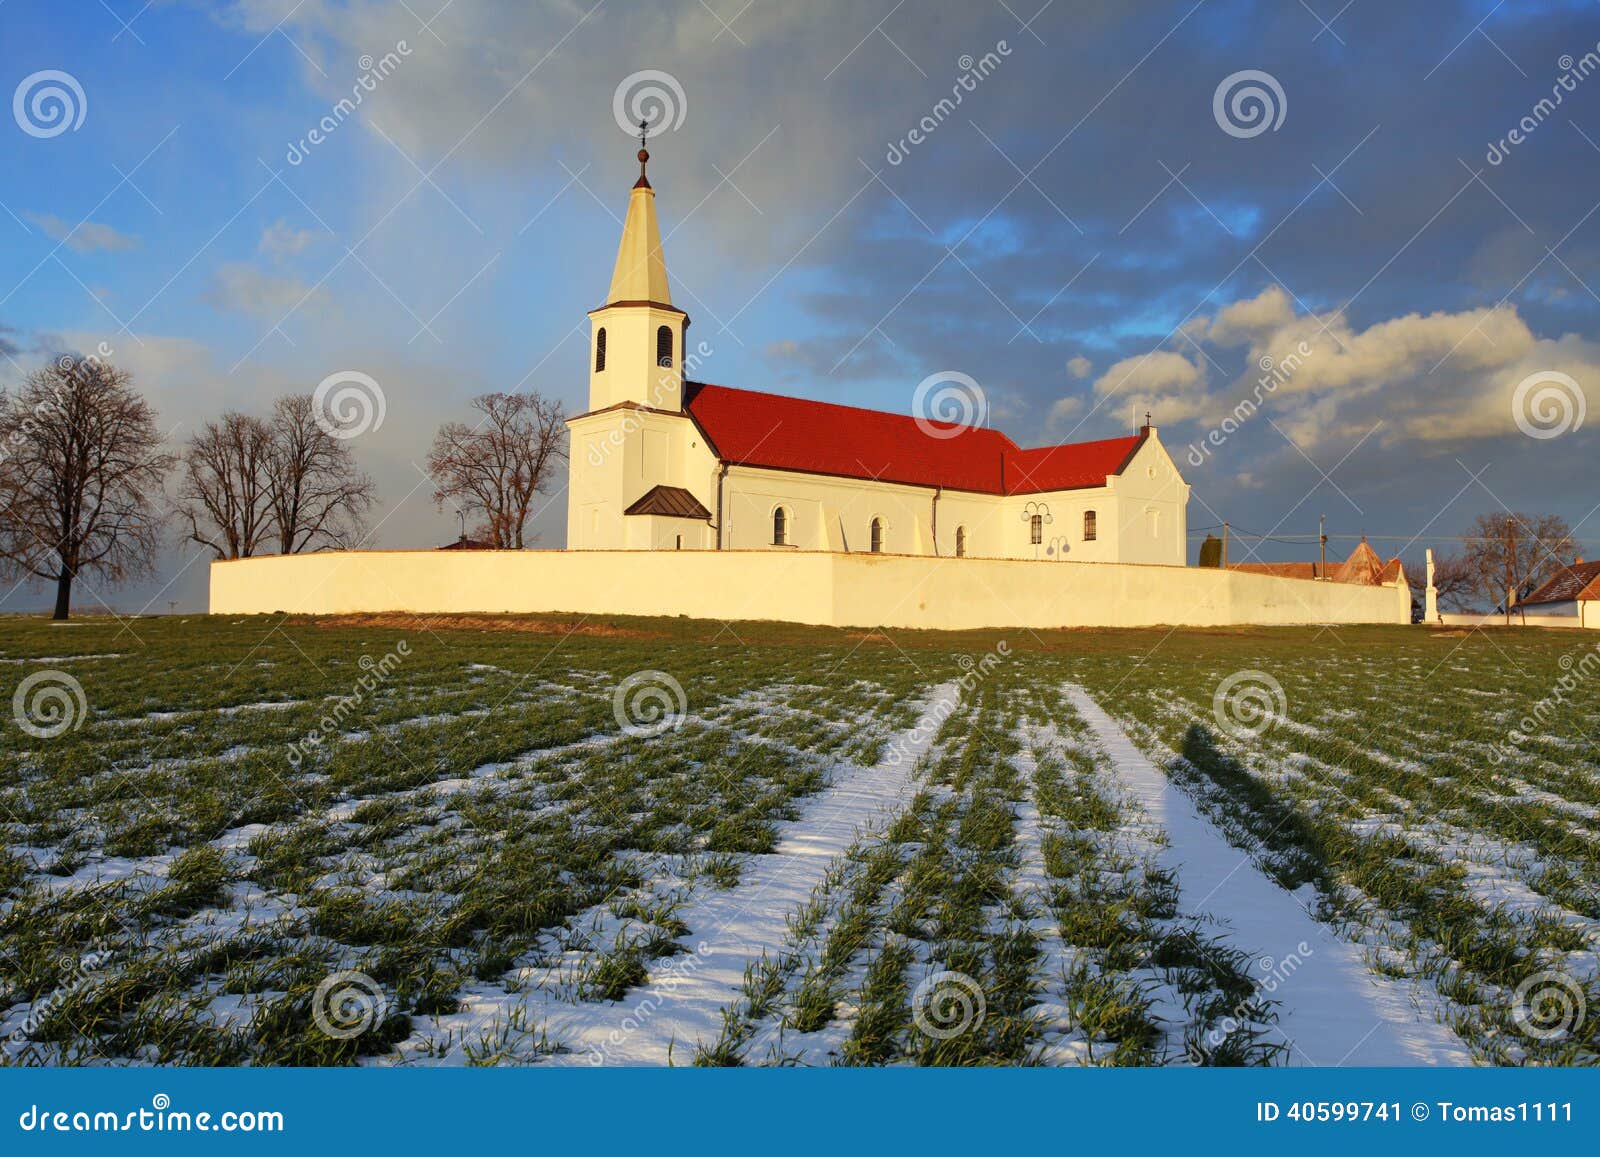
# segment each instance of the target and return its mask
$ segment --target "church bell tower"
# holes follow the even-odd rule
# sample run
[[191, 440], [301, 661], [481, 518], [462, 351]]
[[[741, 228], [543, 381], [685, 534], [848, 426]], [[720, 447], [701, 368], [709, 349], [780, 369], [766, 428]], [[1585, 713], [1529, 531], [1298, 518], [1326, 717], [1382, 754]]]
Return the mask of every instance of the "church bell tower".
[[606, 304], [590, 312], [591, 328], [589, 412], [624, 404], [672, 412], [682, 411], [685, 332], [690, 318], [672, 304], [661, 246], [654, 191], [645, 173], [649, 155], [645, 146], [647, 122], [640, 123], [640, 175], [632, 189]]

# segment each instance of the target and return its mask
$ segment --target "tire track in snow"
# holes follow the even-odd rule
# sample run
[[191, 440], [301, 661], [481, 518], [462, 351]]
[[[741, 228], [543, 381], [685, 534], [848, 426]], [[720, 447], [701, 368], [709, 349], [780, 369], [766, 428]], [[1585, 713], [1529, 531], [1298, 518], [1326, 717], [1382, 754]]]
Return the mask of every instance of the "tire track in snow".
[[1370, 971], [1356, 947], [1338, 938], [1329, 926], [1314, 919], [1299, 900], [1263, 874], [1244, 852], [1234, 847], [1130, 740], [1123, 730], [1079, 685], [1067, 684], [1066, 697], [1098, 736], [1123, 784], [1171, 840], [1161, 859], [1178, 870], [1178, 882], [1191, 910], [1217, 916], [1233, 930], [1235, 942], [1281, 960], [1296, 954], [1301, 960], [1271, 995], [1282, 1001], [1277, 1028], [1291, 1041], [1290, 1064], [1322, 1066], [1471, 1065], [1471, 1054], [1448, 1028], [1419, 1014], [1400, 985]]
[[894, 737], [876, 766], [852, 771], [808, 803], [801, 818], [782, 826], [776, 851], [749, 859], [736, 888], [698, 897], [678, 915], [693, 931], [682, 939], [691, 955], [660, 960], [657, 974], [618, 1003], [531, 1007], [552, 1040], [569, 1050], [542, 1059], [546, 1065], [654, 1065], [692, 1062], [695, 1045], [715, 1043], [723, 1026], [722, 1010], [741, 998], [746, 966], [763, 955], [779, 956], [788, 937], [788, 916], [805, 904], [835, 858], [848, 849], [871, 820], [902, 809], [912, 791], [915, 768], [959, 698], [958, 684], [948, 683], [933, 689], [915, 727]]

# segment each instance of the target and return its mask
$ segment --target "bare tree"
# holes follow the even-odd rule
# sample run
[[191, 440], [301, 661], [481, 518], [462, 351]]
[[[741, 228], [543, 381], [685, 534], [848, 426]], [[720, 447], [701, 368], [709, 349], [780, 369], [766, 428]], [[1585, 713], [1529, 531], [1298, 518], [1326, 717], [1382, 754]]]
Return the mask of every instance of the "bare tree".
[[208, 422], [190, 442], [182, 460], [178, 511], [188, 524], [190, 540], [212, 546], [218, 559], [251, 557], [270, 539], [273, 527], [274, 431], [265, 421], [242, 413], [228, 412], [218, 421]]
[[276, 401], [272, 422], [271, 509], [280, 552], [286, 554], [331, 548], [349, 548], [360, 542], [368, 514], [377, 503], [374, 483], [356, 465], [347, 445], [321, 425], [312, 394], [282, 396]]
[[1450, 568], [1459, 567], [1460, 573], [1449, 576], [1462, 592], [1456, 600], [1512, 611], [1507, 595], [1512, 591], [1518, 604], [1557, 573], [1574, 555], [1578, 547], [1567, 522], [1558, 516], [1500, 512], [1477, 516], [1459, 559], [1448, 560]]
[[55, 619], [68, 618], [74, 579], [92, 573], [113, 584], [150, 571], [161, 541], [165, 517], [162, 484], [175, 459], [164, 451], [153, 408], [131, 388], [131, 375], [97, 358], [64, 355], [45, 368], [33, 372], [15, 392], [0, 392], [0, 570], [56, 582]]
[[533, 393], [492, 393], [473, 398], [471, 406], [483, 416], [474, 427], [451, 421], [440, 428], [428, 456], [428, 471], [437, 485], [433, 496], [441, 509], [449, 505], [471, 512], [483, 519], [478, 532], [498, 548], [524, 549], [527, 523], [532, 514], [535, 496], [546, 491], [558, 463], [566, 458], [564, 411], [560, 403]]

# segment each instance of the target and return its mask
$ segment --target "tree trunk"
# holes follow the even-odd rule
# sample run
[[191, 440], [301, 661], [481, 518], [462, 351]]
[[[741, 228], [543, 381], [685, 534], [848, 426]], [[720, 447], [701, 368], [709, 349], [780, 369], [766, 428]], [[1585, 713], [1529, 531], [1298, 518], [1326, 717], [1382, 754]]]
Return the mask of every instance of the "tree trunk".
[[64, 567], [58, 576], [56, 599], [53, 616], [53, 620], [67, 620], [69, 615], [72, 574]]

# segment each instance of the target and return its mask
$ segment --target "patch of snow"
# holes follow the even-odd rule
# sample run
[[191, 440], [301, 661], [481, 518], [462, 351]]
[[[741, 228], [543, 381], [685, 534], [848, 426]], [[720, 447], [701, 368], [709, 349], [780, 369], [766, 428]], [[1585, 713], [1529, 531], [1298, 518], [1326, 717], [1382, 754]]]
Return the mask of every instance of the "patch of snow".
[[1329, 926], [1314, 919], [1306, 906], [1314, 897], [1297, 897], [1275, 884], [1225, 838], [1133, 743], [1122, 729], [1081, 687], [1068, 686], [1066, 696], [1098, 736], [1120, 778], [1152, 819], [1163, 827], [1170, 841], [1161, 858], [1176, 870], [1187, 910], [1213, 916], [1227, 925], [1240, 945], [1256, 948], [1260, 965], [1274, 959], [1279, 970], [1292, 955], [1299, 960], [1271, 995], [1282, 1002], [1278, 1027], [1292, 1045], [1287, 1058], [1290, 1064], [1326, 1066], [1470, 1065], [1471, 1054], [1449, 1029], [1420, 1015], [1401, 986], [1370, 971], [1357, 948], [1337, 937]]

